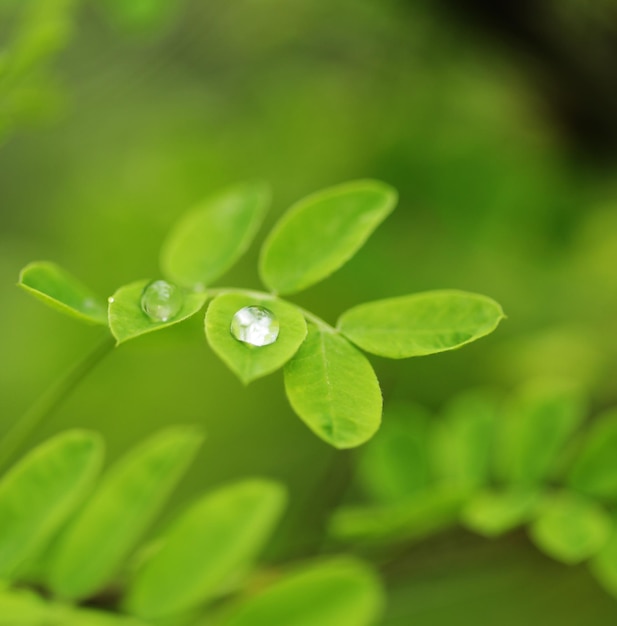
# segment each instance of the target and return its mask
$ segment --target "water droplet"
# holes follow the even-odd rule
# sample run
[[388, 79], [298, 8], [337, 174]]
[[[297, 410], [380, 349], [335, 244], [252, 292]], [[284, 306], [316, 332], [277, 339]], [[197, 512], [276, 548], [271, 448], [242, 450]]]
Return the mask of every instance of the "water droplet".
[[141, 304], [142, 311], [153, 321], [158, 322], [167, 322], [178, 314], [182, 308], [184, 301], [182, 290], [175, 285], [163, 280], [156, 280], [147, 285], [142, 293]]
[[273, 343], [277, 340], [279, 332], [279, 323], [276, 317], [271, 311], [264, 307], [258, 306], [247, 306], [236, 312], [232, 320], [231, 327], [231, 334], [238, 340], [249, 345], [259, 347], [269, 345]]

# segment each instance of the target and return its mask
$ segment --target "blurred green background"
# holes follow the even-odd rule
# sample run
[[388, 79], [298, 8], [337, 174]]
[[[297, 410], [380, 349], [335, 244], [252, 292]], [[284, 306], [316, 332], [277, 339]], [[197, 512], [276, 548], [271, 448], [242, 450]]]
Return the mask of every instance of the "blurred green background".
[[[92, 2], [2, 0], [0, 8], [0, 110], [0, 388], [2, 429], [6, 429], [49, 384], [96, 344], [99, 332], [53, 313], [14, 287], [20, 268], [31, 260], [48, 259], [60, 263], [105, 296], [134, 279], [159, 277], [157, 251], [170, 225], [190, 206], [220, 187], [249, 178], [264, 178], [272, 184], [275, 204], [262, 235], [294, 200], [324, 186], [360, 177], [380, 178], [400, 189], [400, 207], [344, 269], [296, 299], [330, 321], [355, 303], [428, 289], [451, 287], [486, 293], [501, 302], [509, 318], [494, 335], [460, 351], [399, 363], [373, 358], [387, 403], [408, 399], [436, 410], [458, 392], [476, 385], [493, 386], [504, 393], [532, 377], [572, 378], [588, 390], [595, 411], [617, 402], [617, 180], [610, 164], [611, 135], [587, 133], [547, 97], [555, 78], [530, 47], [508, 45], [489, 25], [472, 26], [444, 2], [279, 0]], [[268, 558], [277, 561], [314, 554], [328, 515], [347, 492], [355, 454], [335, 452], [309, 432], [286, 405], [280, 373], [244, 388], [208, 349], [199, 318], [130, 343], [111, 354], [32, 438], [31, 444], [72, 425], [93, 428], [105, 434], [111, 460], [149, 434], [171, 423], [199, 423], [207, 433], [206, 446], [167, 515], [204, 488], [241, 476], [264, 475], [284, 481], [292, 492], [292, 508]], [[491, 543], [460, 532], [401, 551], [386, 572], [392, 593], [386, 625], [513, 624], [608, 624], [617, 618], [617, 604], [581, 569], [557, 565], [531, 548], [522, 534]], [[608, 0], [591, 9], [573, 0], [561, 4], [555, 37], [567, 48], [585, 44], [616, 10]], [[38, 52], [11, 75], [10, 56], [30, 10], [30, 35]], [[256, 246], [221, 284], [258, 287]], [[613, 100], [593, 102], [609, 119]]]

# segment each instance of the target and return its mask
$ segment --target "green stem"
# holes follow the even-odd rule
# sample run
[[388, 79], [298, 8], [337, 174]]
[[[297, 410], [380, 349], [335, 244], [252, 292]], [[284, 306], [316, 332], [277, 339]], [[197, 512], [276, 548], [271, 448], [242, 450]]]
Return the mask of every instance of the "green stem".
[[0, 441], [0, 472], [12, 461], [14, 455], [37, 427], [57, 409], [79, 384], [114, 347], [116, 341], [107, 334], [104, 339], [81, 361], [70, 370], [38, 399], [17, 421], [8, 432]]

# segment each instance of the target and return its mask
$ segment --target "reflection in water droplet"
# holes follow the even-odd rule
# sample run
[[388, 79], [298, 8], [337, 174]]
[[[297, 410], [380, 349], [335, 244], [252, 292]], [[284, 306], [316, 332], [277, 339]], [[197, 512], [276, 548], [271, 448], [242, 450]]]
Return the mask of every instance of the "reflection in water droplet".
[[162, 280], [156, 280], [147, 285], [142, 293], [141, 304], [142, 311], [153, 321], [158, 322], [167, 322], [178, 314], [183, 306], [184, 298], [182, 291], [177, 286]]
[[249, 345], [259, 347], [269, 345], [273, 343], [277, 340], [279, 332], [279, 323], [276, 317], [271, 311], [264, 307], [258, 306], [248, 306], [237, 311], [232, 320], [231, 327], [231, 334], [238, 340]]

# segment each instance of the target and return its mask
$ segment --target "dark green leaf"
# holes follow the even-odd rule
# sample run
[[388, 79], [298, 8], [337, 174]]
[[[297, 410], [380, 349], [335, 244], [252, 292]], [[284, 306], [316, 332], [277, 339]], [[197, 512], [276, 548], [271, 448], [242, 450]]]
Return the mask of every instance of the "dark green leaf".
[[617, 532], [614, 525], [610, 538], [598, 553], [593, 558], [590, 563], [590, 567], [594, 575], [606, 590], [617, 598]]
[[382, 182], [370, 180], [360, 180], [329, 188], [311, 195], [298, 202], [280, 219], [263, 246], [260, 262], [260, 272], [263, 282], [276, 293], [287, 294], [300, 291], [324, 279], [345, 264], [362, 246], [377, 227], [392, 211], [396, 203], [397, 195], [395, 190]]
[[348, 448], [360, 445], [372, 437], [379, 427], [381, 421], [382, 399], [378, 381], [368, 360], [344, 338], [331, 330], [310, 324], [307, 338], [295, 356], [285, 367], [285, 386], [288, 398], [294, 410], [313, 432], [336, 448]]

